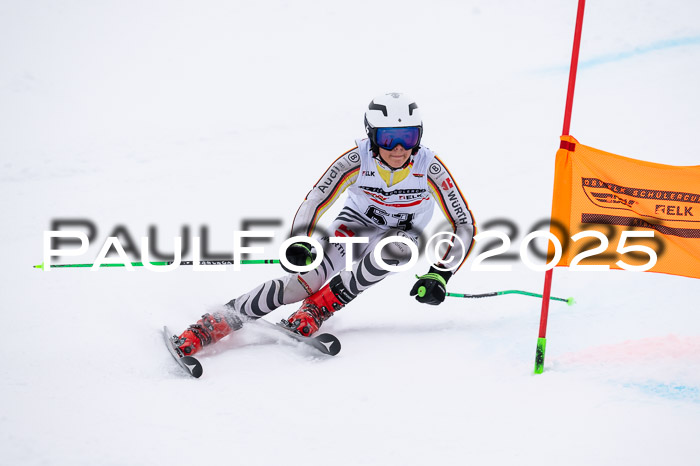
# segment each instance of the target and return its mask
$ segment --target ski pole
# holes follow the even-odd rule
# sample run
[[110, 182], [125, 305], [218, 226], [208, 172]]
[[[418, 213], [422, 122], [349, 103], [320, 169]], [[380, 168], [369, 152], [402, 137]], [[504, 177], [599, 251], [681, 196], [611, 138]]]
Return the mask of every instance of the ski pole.
[[[468, 298], [482, 298], [491, 297], [510, 294], [517, 294], [539, 298], [542, 298], [542, 295], [535, 293], [518, 290], [506, 290], [502, 291], [498, 291], [480, 294], [471, 294], [449, 293], [451, 292], [446, 293], [446, 296]], [[552, 300], [564, 302], [571, 306], [576, 303], [573, 297], [568, 298], [568, 299], [550, 296], [551, 301]]]
[[[505, 290], [503, 291], [498, 291], [479, 294], [464, 294], [447, 292], [446, 296], [452, 297], [471, 298], [483, 298], [492, 297], [509, 294], [517, 294], [534, 297], [542, 298], [541, 294], [534, 293], [518, 290]], [[567, 299], [551, 296], [550, 297], [551, 300], [566, 302], [571, 307], [575, 302], [573, 296]], [[417, 295], [421, 297], [425, 296], [426, 292], [426, 288], [422, 286], [418, 289]]]
[[[245, 265], [252, 264], [276, 264], [280, 262], [278, 259], [253, 259], [249, 260], [242, 260], [238, 263]], [[88, 268], [94, 265], [89, 263], [85, 263], [83, 264], [54, 264], [50, 265], [50, 268]], [[234, 265], [234, 260], [212, 260], [210, 261], [199, 261], [198, 265]], [[155, 261], [150, 263], [151, 265], [158, 266], [165, 266], [173, 264], [175, 261]], [[125, 267], [125, 264], [121, 263], [105, 263], [100, 265], [100, 267]], [[188, 266], [194, 265], [193, 261], [181, 261], [179, 265]], [[144, 266], [143, 262], [131, 262], [130, 264], [135, 267]], [[43, 270], [45, 269], [44, 263], [32, 267]]]

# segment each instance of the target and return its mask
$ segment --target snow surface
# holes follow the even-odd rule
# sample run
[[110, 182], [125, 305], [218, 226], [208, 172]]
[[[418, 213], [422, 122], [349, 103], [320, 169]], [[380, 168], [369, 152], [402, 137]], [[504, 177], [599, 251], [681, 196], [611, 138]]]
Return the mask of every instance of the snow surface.
[[[514, 295], [480, 300], [450, 299], [437, 308], [416, 304], [408, 295], [415, 271], [394, 276], [367, 292], [323, 326], [341, 338], [344, 350], [335, 358], [325, 358], [249, 327], [201, 354], [206, 373], [199, 381], [183, 377], [162, 344], [161, 325], [179, 329], [264, 280], [281, 274], [277, 266], [248, 266], [241, 272], [200, 273], [184, 268], [168, 273], [114, 269], [37, 271], [29, 267], [42, 261], [42, 235], [55, 218], [91, 219], [99, 229], [87, 255], [66, 260], [91, 262], [108, 235], [120, 224], [137, 240], [156, 225], [160, 250], [168, 251], [184, 224], [194, 234], [207, 225], [211, 251], [231, 252], [232, 236], [246, 218], [278, 218], [276, 244], [280, 244], [300, 201], [328, 164], [363, 135], [362, 112], [372, 96], [397, 89], [413, 95], [423, 110], [426, 144], [440, 154], [460, 183], [479, 224], [505, 217], [519, 225], [519, 239], [549, 213], [554, 159], [561, 127], [577, 1], [374, 1], [336, 2], [271, 0], [263, 2], [189, 1], [33, 1], [0, 3], [0, 162], [2, 373], [0, 381], [0, 463], [9, 465], [180, 464], [374, 464], [617, 465], [700, 464], [700, 287], [697, 280], [650, 273], [554, 271], [553, 295], [576, 298], [578, 305], [551, 304], [545, 374], [532, 375], [540, 305], [537, 299]], [[700, 54], [700, 2], [652, 0], [587, 3], [571, 131], [582, 143], [638, 159], [678, 165], [698, 165]], [[470, 261], [448, 285], [452, 292], [475, 293], [506, 289], [541, 291], [543, 275], [515, 262], [513, 272], [469, 272]], [[268, 317], [275, 321], [294, 310], [289, 305]]]

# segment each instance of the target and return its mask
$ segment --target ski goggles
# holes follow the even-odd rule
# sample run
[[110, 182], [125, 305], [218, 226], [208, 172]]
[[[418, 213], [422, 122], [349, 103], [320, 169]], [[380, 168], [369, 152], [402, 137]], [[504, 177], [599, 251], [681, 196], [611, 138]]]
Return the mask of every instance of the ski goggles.
[[393, 150], [396, 146], [400, 144], [406, 149], [412, 149], [417, 146], [421, 135], [421, 127], [395, 127], [385, 128], [381, 127], [376, 129], [376, 144], [380, 147], [387, 150]]

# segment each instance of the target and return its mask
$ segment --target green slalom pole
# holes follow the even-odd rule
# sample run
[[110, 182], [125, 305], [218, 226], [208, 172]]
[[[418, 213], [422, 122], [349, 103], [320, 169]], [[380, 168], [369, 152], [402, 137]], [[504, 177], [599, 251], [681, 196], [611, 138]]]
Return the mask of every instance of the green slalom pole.
[[[511, 294], [517, 294], [534, 297], [542, 298], [542, 295], [535, 293], [518, 290], [506, 290], [502, 291], [491, 292], [480, 294], [464, 294], [447, 292], [446, 296], [452, 297], [471, 298], [485, 298]], [[566, 302], [570, 306], [576, 303], [573, 297], [567, 299], [550, 296], [551, 300]], [[426, 288], [422, 285], [417, 292], [418, 296], [423, 297], [426, 293]]]
[[[245, 265], [252, 264], [277, 264], [281, 262], [277, 259], [261, 259], [257, 260], [242, 260], [238, 263]], [[89, 268], [94, 266], [90, 263], [85, 263], [83, 264], [52, 264], [49, 268]], [[234, 265], [234, 260], [213, 260], [211, 261], [199, 261], [199, 265]], [[173, 261], [155, 261], [150, 263], [151, 265], [158, 266], [166, 266], [176, 263]], [[122, 263], [105, 263], [100, 265], [100, 267], [125, 267], [126, 265]], [[194, 265], [193, 261], [181, 261], [179, 265], [188, 266]], [[130, 264], [135, 267], [144, 266], [143, 262], [131, 262]], [[44, 270], [45, 268], [44, 263], [34, 266], [32, 268]]]

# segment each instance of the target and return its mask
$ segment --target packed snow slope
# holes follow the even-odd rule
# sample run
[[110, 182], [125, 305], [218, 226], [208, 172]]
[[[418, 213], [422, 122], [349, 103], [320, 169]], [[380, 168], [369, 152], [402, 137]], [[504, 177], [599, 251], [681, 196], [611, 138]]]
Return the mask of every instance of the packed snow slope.
[[[372, 288], [323, 326], [342, 340], [343, 351], [329, 359], [248, 326], [202, 354], [205, 373], [199, 381], [183, 376], [163, 347], [160, 330], [165, 323], [178, 332], [207, 312], [283, 271], [274, 265], [247, 265], [239, 272], [195, 272], [184, 267], [170, 273], [116, 269], [35, 271], [42, 258], [42, 235], [56, 219], [87, 219], [98, 228], [88, 253], [63, 262], [91, 262], [108, 236], [119, 227], [137, 243], [154, 226], [159, 250], [171, 253], [174, 236], [199, 236], [206, 227], [209, 251], [231, 253], [233, 233], [248, 219], [280, 220], [264, 256], [275, 257], [300, 201], [329, 164], [364, 134], [361, 117], [370, 98], [381, 93], [400, 90], [414, 96], [423, 111], [426, 145], [437, 152], [455, 176], [480, 226], [505, 218], [518, 226], [512, 253], [530, 228], [549, 215], [554, 156], [559, 143], [577, 1], [359, 1], [347, 3], [272, 0], [264, 2], [29, 1], [0, 3], [0, 309], [2, 321], [2, 375], [0, 379], [0, 463], [16, 465], [235, 464], [363, 464], [624, 465], [697, 464], [700, 453], [700, 287], [697, 280], [651, 273], [554, 271], [553, 296], [576, 297], [576, 306], [552, 303], [544, 374], [532, 375], [541, 302], [526, 296], [504, 296], [479, 300], [450, 298], [437, 308], [418, 304], [407, 295], [416, 275], [427, 271], [427, 261]], [[634, 158], [673, 165], [697, 165], [700, 94], [700, 3], [688, 1], [588, 1], [571, 132], [581, 143]], [[541, 292], [543, 275], [512, 259], [512, 272], [473, 272], [473, 256], [447, 286], [451, 292], [470, 293], [517, 289]], [[295, 310], [289, 305], [267, 317], [277, 321]]]

